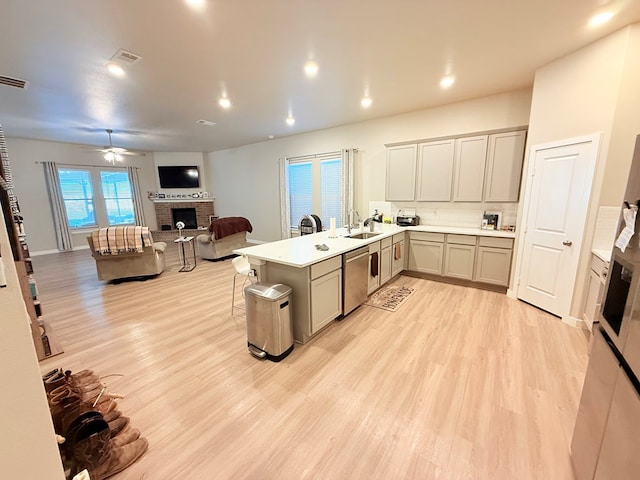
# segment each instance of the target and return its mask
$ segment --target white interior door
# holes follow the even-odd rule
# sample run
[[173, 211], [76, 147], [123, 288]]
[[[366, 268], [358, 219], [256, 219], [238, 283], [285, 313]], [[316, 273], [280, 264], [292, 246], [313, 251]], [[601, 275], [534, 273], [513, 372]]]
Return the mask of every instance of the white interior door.
[[595, 137], [584, 141], [532, 148], [532, 162], [530, 192], [525, 207], [525, 218], [523, 250], [517, 297], [561, 317], [568, 316], [571, 304], [591, 190], [598, 145]]

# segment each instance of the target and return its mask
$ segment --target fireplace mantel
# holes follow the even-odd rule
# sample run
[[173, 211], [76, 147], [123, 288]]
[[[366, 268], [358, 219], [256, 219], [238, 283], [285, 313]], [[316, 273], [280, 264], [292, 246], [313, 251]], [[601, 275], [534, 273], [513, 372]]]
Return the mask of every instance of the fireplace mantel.
[[185, 198], [177, 198], [161, 199], [155, 198], [149, 199], [154, 203], [182, 203], [203, 202], [214, 202], [215, 198], [209, 198], [205, 199], [201, 198], [194, 198], [189, 197]]

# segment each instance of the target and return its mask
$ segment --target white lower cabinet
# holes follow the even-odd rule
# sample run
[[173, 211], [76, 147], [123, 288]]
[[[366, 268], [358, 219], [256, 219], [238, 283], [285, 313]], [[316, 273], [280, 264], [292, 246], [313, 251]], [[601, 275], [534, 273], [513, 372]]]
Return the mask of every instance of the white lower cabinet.
[[392, 240], [390, 237], [382, 240], [381, 243], [380, 268], [380, 286], [384, 285], [387, 282], [391, 279], [392, 275]]
[[405, 246], [404, 233], [393, 235], [392, 254], [392, 262], [391, 275], [395, 276], [400, 273], [405, 269], [406, 262], [405, 261]]
[[410, 232], [408, 263], [408, 269], [413, 271], [438, 275], [442, 274], [444, 251], [444, 234], [425, 232]]
[[472, 245], [467, 244], [449, 243], [448, 239], [445, 249], [445, 263], [443, 275], [445, 276], [469, 280], [473, 279], [475, 255], [475, 237], [468, 237], [474, 241]]
[[592, 254], [591, 261], [591, 266], [587, 280], [587, 293], [583, 307], [583, 319], [590, 331], [600, 309], [608, 268], [608, 262], [604, 261], [594, 254]]
[[509, 238], [422, 232], [410, 232], [407, 270], [501, 286], [508, 286], [509, 282], [513, 243], [513, 239]]
[[474, 280], [480, 282], [504, 286], [508, 286], [509, 284], [513, 243], [512, 239], [503, 238], [481, 237], [478, 242], [476, 264]]
[[369, 258], [368, 281], [368, 293], [369, 295], [376, 291], [380, 286], [380, 241], [369, 244]]
[[342, 314], [342, 269], [338, 269], [311, 281], [311, 333], [313, 334]]

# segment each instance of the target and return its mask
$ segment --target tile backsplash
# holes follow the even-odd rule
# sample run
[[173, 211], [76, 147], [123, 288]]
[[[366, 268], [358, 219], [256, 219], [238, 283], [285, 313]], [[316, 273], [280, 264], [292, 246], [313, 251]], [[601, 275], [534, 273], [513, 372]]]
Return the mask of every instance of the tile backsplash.
[[611, 250], [614, 244], [618, 220], [621, 212], [621, 207], [600, 206], [598, 210], [592, 248], [599, 249]]
[[[499, 225], [516, 225], [518, 204], [516, 203], [491, 204], [479, 203], [439, 203], [433, 202], [417, 203], [413, 202], [399, 203], [390, 203], [386, 202], [391, 207], [394, 220], [399, 209], [414, 209], [419, 217], [421, 225], [445, 226], [454, 226], [475, 228], [479, 228], [482, 222], [483, 213], [500, 213]], [[386, 203], [382, 202], [370, 202], [370, 205], [376, 203]]]

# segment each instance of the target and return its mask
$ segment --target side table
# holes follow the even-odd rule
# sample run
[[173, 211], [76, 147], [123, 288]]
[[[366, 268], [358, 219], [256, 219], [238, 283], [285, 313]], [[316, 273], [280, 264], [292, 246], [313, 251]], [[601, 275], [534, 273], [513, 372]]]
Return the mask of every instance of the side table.
[[[196, 258], [195, 243], [193, 242], [194, 238], [192, 235], [187, 237], [180, 237], [174, 240], [174, 244], [175, 243], [179, 245], [179, 255], [181, 262], [182, 267], [179, 270], [179, 272], [188, 272], [193, 270], [196, 266]], [[193, 258], [193, 265], [190, 261], [185, 252], [185, 244], [190, 244], [192, 252]]]

